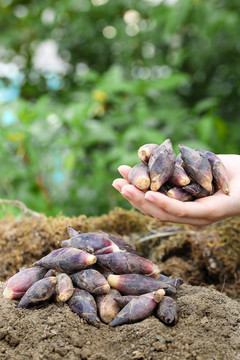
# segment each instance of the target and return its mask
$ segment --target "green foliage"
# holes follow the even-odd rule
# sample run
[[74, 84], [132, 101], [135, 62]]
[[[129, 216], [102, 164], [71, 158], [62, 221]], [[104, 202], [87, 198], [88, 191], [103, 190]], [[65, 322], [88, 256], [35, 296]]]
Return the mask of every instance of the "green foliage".
[[[137, 150], [142, 144], [152, 142], [160, 143], [167, 138], [171, 138], [176, 152], [179, 143], [198, 148], [208, 149], [218, 153], [239, 153], [240, 145], [238, 136], [240, 112], [238, 95], [240, 68], [239, 63], [238, 16], [240, 5], [236, 0], [207, 2], [203, 1], [182, 0], [171, 6], [166, 2], [142, 0], [134, 1], [121, 0], [41, 1], [16, 1], [0, 0], [0, 51], [0, 104], [0, 197], [21, 200], [34, 210], [54, 215], [60, 212], [69, 216], [79, 214], [96, 215], [106, 212], [115, 206], [129, 207], [126, 202], [111, 186], [113, 179], [118, 177], [117, 167], [121, 164], [133, 165], [138, 162]], [[40, 43], [50, 39], [56, 44], [61, 67], [47, 69], [36, 64], [36, 52]], [[1, 77], [1, 62], [18, 64], [18, 80], [13, 80], [12, 75]], [[9, 101], [2, 97], [6, 89], [13, 92]]]

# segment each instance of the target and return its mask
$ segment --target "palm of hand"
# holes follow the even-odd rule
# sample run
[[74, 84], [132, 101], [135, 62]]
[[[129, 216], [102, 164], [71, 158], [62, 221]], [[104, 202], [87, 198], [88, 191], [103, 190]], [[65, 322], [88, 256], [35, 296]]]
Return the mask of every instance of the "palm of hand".
[[220, 190], [211, 196], [199, 199], [192, 202], [182, 202], [168, 197], [158, 192], [149, 191], [145, 193], [139, 190], [127, 181], [129, 172], [131, 168], [125, 165], [119, 167], [119, 171], [124, 178], [114, 180], [113, 185], [133, 206], [148, 216], [155, 217], [161, 221], [165, 221], [190, 224], [199, 226], [209, 224], [223, 219], [240, 213], [240, 155], [218, 155], [224, 164], [226, 168], [229, 177], [230, 195], [226, 195]]

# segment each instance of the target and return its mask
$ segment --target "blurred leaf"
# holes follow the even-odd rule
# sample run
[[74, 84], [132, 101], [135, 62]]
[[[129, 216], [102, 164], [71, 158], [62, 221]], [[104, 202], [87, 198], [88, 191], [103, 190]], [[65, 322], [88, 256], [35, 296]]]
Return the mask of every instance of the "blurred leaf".
[[213, 109], [217, 107], [219, 102], [217, 98], [207, 98], [202, 100], [197, 103], [193, 110], [195, 114], [200, 114], [206, 111]]
[[205, 142], [205, 143], [210, 142], [210, 140], [214, 135], [215, 131], [214, 120], [215, 119], [210, 116], [204, 116], [199, 122], [197, 125], [197, 128], [200, 141]]
[[69, 171], [71, 172], [74, 168], [76, 160], [75, 154], [73, 152], [69, 154], [68, 154], [65, 159], [65, 168]]
[[7, 134], [7, 138], [9, 141], [16, 142], [23, 142], [25, 139], [25, 134], [23, 133], [18, 132], [16, 133], [9, 133]]
[[228, 129], [227, 124], [224, 120], [225, 119], [219, 118], [215, 118], [214, 121], [216, 129], [218, 136], [221, 140], [226, 140], [228, 137], [229, 133]]
[[175, 89], [179, 86], [185, 82], [187, 82], [189, 78], [187, 74], [179, 73], [174, 73], [167, 78], [161, 78], [152, 82], [147, 83], [148, 87], [148, 89], [152, 91], [154, 89], [161, 91], [171, 90]]

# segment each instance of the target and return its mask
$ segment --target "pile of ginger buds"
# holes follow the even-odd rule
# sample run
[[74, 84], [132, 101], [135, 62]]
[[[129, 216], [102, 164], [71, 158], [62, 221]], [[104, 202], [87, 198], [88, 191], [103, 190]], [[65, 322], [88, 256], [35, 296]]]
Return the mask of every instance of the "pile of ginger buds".
[[168, 325], [173, 325], [178, 321], [179, 311], [176, 299], [179, 286], [183, 283], [182, 278], [174, 279], [159, 273], [158, 267], [152, 262], [136, 254], [133, 246], [120, 237], [102, 232], [93, 232], [83, 233], [68, 226], [69, 239], [60, 242], [61, 248], [54, 250], [27, 268], [21, 270], [7, 280], [3, 293], [3, 298], [18, 300], [17, 308], [34, 309], [45, 306], [50, 302], [65, 303], [76, 313], [93, 326], [100, 327], [101, 322], [114, 327], [124, 324], [138, 322], [154, 314], [162, 322]]

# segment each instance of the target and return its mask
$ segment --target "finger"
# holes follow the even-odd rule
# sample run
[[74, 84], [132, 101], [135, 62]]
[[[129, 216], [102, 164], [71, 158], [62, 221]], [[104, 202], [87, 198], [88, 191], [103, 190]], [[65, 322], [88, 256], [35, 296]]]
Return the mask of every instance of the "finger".
[[121, 192], [123, 186], [127, 185], [128, 184], [129, 184], [127, 180], [120, 178], [116, 179], [115, 179], [112, 184], [113, 187], [117, 190]]
[[176, 223], [183, 223], [200, 226], [206, 225], [210, 223], [209, 219], [190, 218], [180, 217], [175, 216], [167, 212], [162, 208], [153, 203], [146, 200], [144, 195], [146, 194], [132, 185], [126, 185], [122, 187], [121, 194], [136, 208], [140, 211], [149, 216], [154, 217], [161, 221], [173, 222]]
[[128, 183], [122, 187], [121, 193], [126, 199], [131, 200], [138, 202], [141, 202], [143, 199], [144, 201], [144, 195], [145, 193], [137, 188], [135, 186]]
[[184, 218], [201, 218], [205, 219], [209, 217], [210, 219], [215, 217], [215, 218], [223, 216], [225, 209], [222, 202], [228, 201], [228, 197], [220, 193], [220, 192], [208, 197], [204, 198], [198, 199], [192, 202], [182, 202], [168, 197], [160, 193], [150, 191], [145, 194], [145, 198], [149, 201], [154, 203], [157, 206], [163, 208], [167, 212], [177, 217]]
[[226, 169], [228, 174], [229, 180], [236, 175], [237, 172], [238, 174], [238, 171], [240, 163], [240, 156], [238, 155], [232, 155], [221, 154], [217, 155], [223, 163]]
[[122, 175], [125, 180], [128, 180], [128, 175], [131, 169], [131, 167], [126, 165], [122, 165], [118, 167], [118, 170], [121, 175]]

